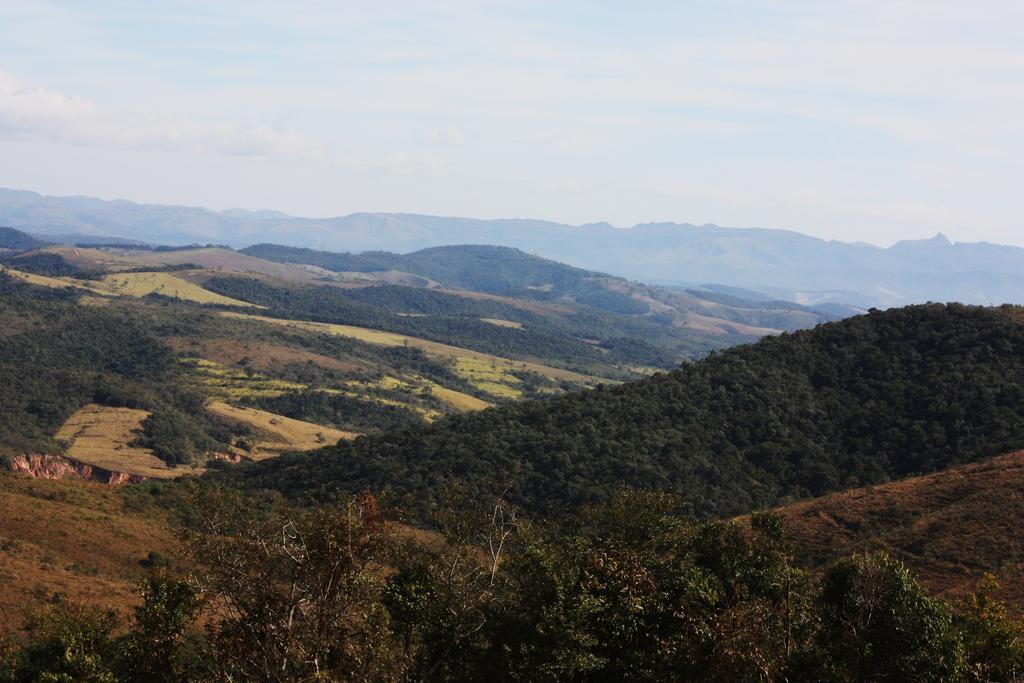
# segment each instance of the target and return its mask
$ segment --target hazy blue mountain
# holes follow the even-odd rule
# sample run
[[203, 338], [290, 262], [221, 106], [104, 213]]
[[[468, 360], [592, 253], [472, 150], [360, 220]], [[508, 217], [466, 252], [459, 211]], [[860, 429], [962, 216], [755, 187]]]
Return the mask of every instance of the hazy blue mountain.
[[772, 299], [782, 299], [810, 306], [839, 303], [859, 308], [900, 305], [914, 302], [955, 300], [970, 303], [1024, 303], [1024, 249], [986, 243], [952, 243], [941, 234], [932, 239], [903, 241], [887, 249], [871, 245], [824, 240], [785, 230], [649, 222], [624, 230], [603, 222], [579, 226], [529, 219], [485, 220], [405, 214], [358, 213], [336, 218], [310, 219], [269, 211], [228, 210], [222, 213], [195, 207], [147, 205], [82, 197], [48, 197], [27, 191], [0, 190], [0, 223], [44, 236], [67, 234], [119, 236], [155, 243], [176, 244], [215, 242], [241, 247], [263, 241], [341, 252], [383, 251], [404, 253], [450, 244], [484, 244], [514, 247], [564, 263], [647, 282], [692, 287], [710, 283], [760, 292]]
[[15, 251], [22, 251], [39, 248], [47, 245], [49, 243], [24, 232], [8, 227], [0, 226], [0, 249]]

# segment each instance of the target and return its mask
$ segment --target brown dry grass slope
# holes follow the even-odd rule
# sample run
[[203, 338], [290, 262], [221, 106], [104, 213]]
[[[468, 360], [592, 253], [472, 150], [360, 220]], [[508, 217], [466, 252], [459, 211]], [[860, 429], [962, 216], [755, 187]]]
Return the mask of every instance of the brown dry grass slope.
[[840, 493], [778, 509], [785, 520], [802, 560], [818, 566], [854, 552], [884, 550], [906, 562], [931, 590], [956, 595], [969, 591], [986, 572], [996, 574], [1003, 586], [1004, 598], [1024, 605], [1024, 451], [938, 473]]
[[278, 263], [224, 249], [203, 247], [198, 249], [183, 249], [175, 251], [159, 252], [132, 250], [123, 250], [118, 254], [126, 261], [139, 266], [194, 264], [212, 270], [225, 270], [231, 272], [256, 273], [294, 282], [311, 282], [330, 273], [326, 270], [310, 265], [295, 265], [288, 263]]
[[294, 347], [251, 340], [241, 340], [225, 338], [202, 339], [183, 337], [170, 337], [165, 340], [176, 351], [192, 356], [201, 357], [224, 366], [238, 366], [243, 361], [255, 370], [263, 372], [272, 371], [277, 368], [295, 364], [311, 362], [316, 365], [331, 370], [349, 373], [372, 370], [370, 365], [341, 360]]
[[49, 481], [0, 472], [0, 632], [20, 627], [26, 610], [41, 607], [56, 592], [98, 607], [113, 608], [125, 616], [137, 601], [137, 584], [147, 570], [142, 563], [152, 551], [165, 556], [180, 555], [179, 546], [162, 511], [151, 507], [142, 512], [126, 509], [125, 502], [130, 493], [127, 489], [78, 480]]

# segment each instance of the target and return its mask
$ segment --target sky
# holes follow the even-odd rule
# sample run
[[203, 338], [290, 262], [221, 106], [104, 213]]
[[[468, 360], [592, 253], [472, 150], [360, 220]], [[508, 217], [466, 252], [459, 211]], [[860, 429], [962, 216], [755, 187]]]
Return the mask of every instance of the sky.
[[954, 240], [1024, 244], [1024, 1], [901, 0], [603, 2], [444, 0], [352, 2], [172, 1], [161, 2], [0, 0], [0, 187], [223, 209], [238, 207], [321, 217], [364, 211], [409, 212], [489, 218], [541, 218], [575, 224], [606, 221], [623, 227], [651, 221], [785, 228], [827, 238], [881, 244], [944, 233]]

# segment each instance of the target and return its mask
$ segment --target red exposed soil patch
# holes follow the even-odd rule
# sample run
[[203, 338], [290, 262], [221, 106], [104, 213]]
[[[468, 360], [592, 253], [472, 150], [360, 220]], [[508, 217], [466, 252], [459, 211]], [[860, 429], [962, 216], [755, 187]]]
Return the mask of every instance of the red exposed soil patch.
[[146, 477], [114, 471], [84, 463], [63, 456], [34, 454], [14, 457], [11, 461], [10, 466], [11, 471], [18, 474], [24, 474], [35, 478], [53, 480], [72, 478], [77, 478], [95, 481], [102, 483], [115, 485], [127, 483], [141, 483], [147, 480]]

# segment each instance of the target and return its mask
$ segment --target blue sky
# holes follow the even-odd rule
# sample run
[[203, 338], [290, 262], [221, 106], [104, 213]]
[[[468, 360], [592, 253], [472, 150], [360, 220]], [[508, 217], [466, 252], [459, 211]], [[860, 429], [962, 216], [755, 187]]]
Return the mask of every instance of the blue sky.
[[886, 243], [944, 232], [954, 239], [1024, 244], [1020, 183], [1024, 172], [1024, 2], [998, 0], [976, 3], [919, 0], [804, 2], [500, 2], [449, 0], [430, 2], [51, 2], [0, 0], [0, 186], [149, 202], [278, 210], [323, 217], [359, 211], [403, 211], [484, 217], [537, 217], [573, 223], [607, 220], [621, 227], [651, 220], [789, 228], [828, 238]]

